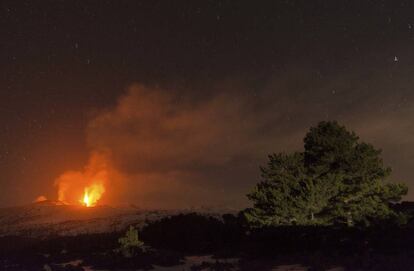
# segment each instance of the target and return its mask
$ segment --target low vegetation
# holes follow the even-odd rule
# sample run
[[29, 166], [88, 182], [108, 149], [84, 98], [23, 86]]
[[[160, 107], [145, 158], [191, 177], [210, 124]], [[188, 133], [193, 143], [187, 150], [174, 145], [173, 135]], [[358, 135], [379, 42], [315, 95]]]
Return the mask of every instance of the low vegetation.
[[132, 226], [131, 225], [127, 231], [126, 231], [125, 235], [119, 238], [118, 241], [120, 245], [121, 246], [114, 251], [121, 253], [124, 257], [129, 258], [133, 257], [136, 253], [141, 252], [145, 250], [144, 246], [144, 242], [140, 241], [138, 237], [138, 231]]

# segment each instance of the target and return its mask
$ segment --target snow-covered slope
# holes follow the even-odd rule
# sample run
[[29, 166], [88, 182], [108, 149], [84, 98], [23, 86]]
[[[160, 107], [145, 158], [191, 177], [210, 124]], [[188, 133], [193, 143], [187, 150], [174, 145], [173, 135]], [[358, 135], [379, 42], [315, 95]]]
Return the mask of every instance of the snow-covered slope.
[[37, 237], [44, 237], [52, 235], [74, 235], [82, 233], [94, 233], [124, 230], [130, 224], [141, 226], [147, 222], [159, 219], [163, 217], [181, 213], [185, 213], [190, 211], [181, 211], [143, 210], [132, 206], [120, 207], [100, 206], [89, 208], [76, 205], [66, 205], [59, 202], [48, 201], [27, 205], [0, 209], [0, 236], [11, 235], [23, 235]]

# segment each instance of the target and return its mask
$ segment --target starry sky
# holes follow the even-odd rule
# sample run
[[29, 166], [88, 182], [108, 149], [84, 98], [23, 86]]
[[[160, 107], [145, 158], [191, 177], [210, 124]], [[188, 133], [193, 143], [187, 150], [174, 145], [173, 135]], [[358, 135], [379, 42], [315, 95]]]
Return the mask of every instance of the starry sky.
[[406, 200], [414, 200], [414, 50], [414, 1], [360, 1], [300, 0], [268, 1], [127, 1], [122, 0], [42, 1], [4, 0], [0, 5], [0, 207], [28, 203], [40, 194], [54, 199], [56, 193], [55, 180], [63, 171], [83, 169], [93, 151], [110, 150], [112, 164], [124, 177], [115, 187], [121, 187], [110, 203], [128, 202], [151, 208], [203, 206], [241, 207], [247, 204], [245, 195], [259, 179], [259, 166], [265, 162], [267, 153], [302, 150], [302, 140], [309, 127], [322, 120], [337, 120], [358, 134], [362, 139], [382, 149], [385, 163], [393, 168], [392, 180], [404, 182], [411, 188]]

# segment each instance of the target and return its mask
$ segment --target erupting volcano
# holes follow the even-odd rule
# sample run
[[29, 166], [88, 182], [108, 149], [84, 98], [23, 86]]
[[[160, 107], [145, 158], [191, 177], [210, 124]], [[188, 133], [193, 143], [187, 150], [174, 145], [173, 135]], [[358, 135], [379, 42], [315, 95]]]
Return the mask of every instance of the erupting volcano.
[[66, 204], [80, 204], [89, 207], [93, 207], [97, 205], [104, 195], [107, 190], [107, 188], [112, 170], [110, 166], [110, 161], [107, 154], [99, 153], [92, 153], [90, 158], [88, 164], [83, 171], [68, 171], [64, 173], [56, 179], [55, 184], [57, 188], [58, 198], [59, 201]]

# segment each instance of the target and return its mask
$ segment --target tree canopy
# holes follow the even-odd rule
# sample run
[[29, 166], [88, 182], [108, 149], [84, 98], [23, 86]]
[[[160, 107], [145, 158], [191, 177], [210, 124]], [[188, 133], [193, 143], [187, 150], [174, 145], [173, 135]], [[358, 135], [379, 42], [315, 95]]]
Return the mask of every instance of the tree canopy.
[[253, 203], [253, 207], [245, 210], [244, 214], [250, 224], [254, 226], [275, 225], [305, 225], [342, 223], [350, 225], [357, 224], [368, 225], [375, 221], [392, 218], [399, 216], [390, 206], [394, 203], [400, 201], [402, 196], [407, 193], [407, 187], [403, 184], [388, 181], [391, 172], [390, 168], [383, 165], [383, 161], [380, 156], [382, 150], [376, 149], [371, 145], [360, 141], [354, 132], [350, 132], [336, 122], [330, 122], [321, 122], [315, 127], [310, 128], [304, 139], [304, 151], [287, 154], [282, 153], [269, 155], [269, 160], [266, 166], [261, 168], [261, 175], [262, 179], [247, 196]]

